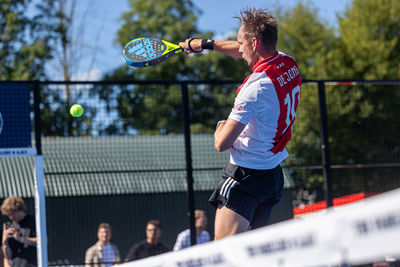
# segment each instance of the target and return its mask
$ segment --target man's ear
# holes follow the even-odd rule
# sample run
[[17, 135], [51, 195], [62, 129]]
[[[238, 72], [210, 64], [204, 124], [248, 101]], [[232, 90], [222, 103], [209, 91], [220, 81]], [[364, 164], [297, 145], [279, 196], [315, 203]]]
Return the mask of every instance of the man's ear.
[[258, 46], [260, 45], [259, 40], [258, 42], [257, 38], [253, 37], [252, 39], [252, 43], [253, 51], [257, 51], [259, 48]]

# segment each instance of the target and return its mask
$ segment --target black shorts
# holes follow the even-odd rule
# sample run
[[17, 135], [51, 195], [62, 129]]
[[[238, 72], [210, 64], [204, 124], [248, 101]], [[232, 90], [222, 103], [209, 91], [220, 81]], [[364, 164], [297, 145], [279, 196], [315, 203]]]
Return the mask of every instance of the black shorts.
[[242, 167], [235, 165], [229, 163], [223, 170], [223, 175], [222, 179], [210, 197], [209, 202], [216, 208], [221, 204], [241, 215], [250, 222], [250, 229], [266, 226], [273, 208], [279, 201], [282, 195], [284, 182], [282, 169], [279, 165], [273, 169], [267, 170], [255, 170]]

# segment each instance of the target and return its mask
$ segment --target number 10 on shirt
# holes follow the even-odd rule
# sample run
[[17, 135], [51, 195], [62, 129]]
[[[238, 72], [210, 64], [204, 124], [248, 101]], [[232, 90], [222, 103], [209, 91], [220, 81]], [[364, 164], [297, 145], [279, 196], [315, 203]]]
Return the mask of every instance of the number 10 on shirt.
[[286, 127], [284, 131], [291, 125], [294, 120], [296, 116], [296, 111], [295, 107], [297, 103], [298, 105], [300, 93], [300, 86], [296, 86], [292, 91], [290, 94], [290, 92], [286, 94], [286, 96], [284, 100], [285, 106], [287, 106]]

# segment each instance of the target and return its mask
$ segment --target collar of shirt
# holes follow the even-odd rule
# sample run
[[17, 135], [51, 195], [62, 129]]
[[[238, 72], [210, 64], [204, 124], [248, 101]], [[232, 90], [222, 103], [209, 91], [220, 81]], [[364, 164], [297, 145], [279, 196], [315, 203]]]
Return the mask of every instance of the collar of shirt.
[[259, 66], [260, 67], [262, 65], [267, 64], [274, 60], [279, 56], [279, 52], [278, 51], [272, 55], [271, 56], [264, 59], [256, 63], [253, 67], [253, 72], [256, 72]]

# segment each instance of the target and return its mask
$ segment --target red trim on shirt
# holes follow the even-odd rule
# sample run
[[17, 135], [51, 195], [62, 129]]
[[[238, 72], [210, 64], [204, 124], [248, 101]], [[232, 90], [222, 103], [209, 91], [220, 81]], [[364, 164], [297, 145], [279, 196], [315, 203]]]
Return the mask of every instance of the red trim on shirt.
[[[258, 62], [253, 68], [253, 73], [258, 73], [265, 72], [273, 84], [279, 101], [280, 114], [277, 123], [276, 133], [273, 139], [274, 141], [274, 145], [270, 152], [275, 153], [282, 152], [289, 141], [290, 141], [292, 133], [292, 127], [295, 120], [299, 99], [301, 80], [299, 69], [294, 59], [289, 56], [276, 52], [275, 54]], [[246, 78], [241, 86], [237, 90], [237, 95], [247, 82], [251, 76], [251, 75]]]
[[277, 52], [271, 56], [260, 61], [256, 63], [257, 64], [253, 66], [253, 72], [261, 72], [257, 69], [262, 65], [268, 63], [270, 64], [276, 59], [280, 56], [279, 52]]

